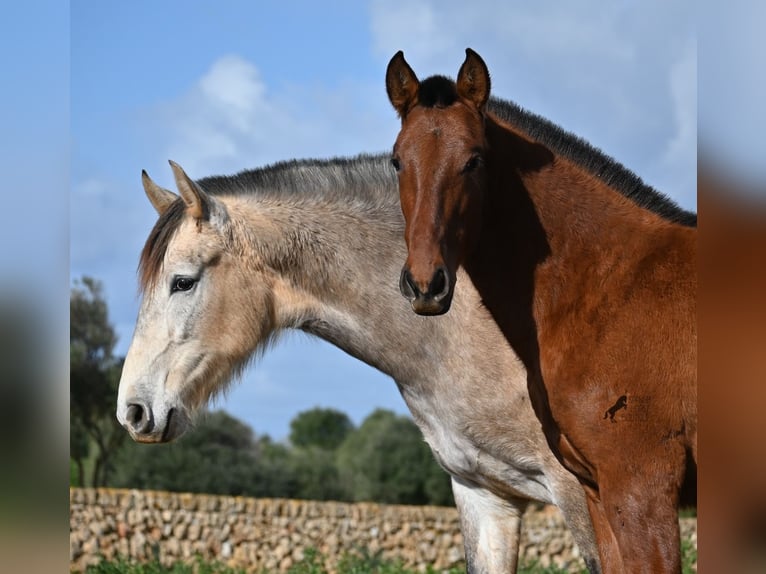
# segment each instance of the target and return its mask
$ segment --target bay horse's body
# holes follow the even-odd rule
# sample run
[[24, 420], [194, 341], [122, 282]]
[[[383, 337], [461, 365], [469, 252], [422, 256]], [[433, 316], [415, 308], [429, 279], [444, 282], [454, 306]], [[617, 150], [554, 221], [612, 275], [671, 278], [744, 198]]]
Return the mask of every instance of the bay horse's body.
[[160, 215], [141, 256], [140, 277], [144, 298], [120, 382], [117, 416], [137, 441], [148, 442], [173, 440], [187, 429], [190, 413], [221, 389], [252, 355], [288, 327], [319, 336], [394, 378], [414, 418], [441, 465], [451, 474], [454, 495], [460, 515], [469, 571], [493, 574], [516, 570], [521, 516], [529, 498], [559, 505], [590, 571], [599, 571], [596, 545], [582, 488], [551, 453], [528, 399], [525, 370], [481, 305], [468, 280], [453, 304], [453, 313], [436, 321], [415, 316], [396, 291], [393, 275], [404, 256], [403, 225], [395, 178], [386, 156], [371, 156], [345, 160], [293, 162], [231, 176], [192, 181], [177, 165], [172, 165], [182, 198], [157, 186], [144, 174], [144, 189]]
[[402, 121], [392, 161], [399, 173], [401, 202], [405, 217], [408, 256], [400, 277], [400, 289], [418, 314], [436, 315], [449, 311], [459, 264], [465, 268], [485, 305], [528, 371], [530, 397], [553, 451], [578, 478], [586, 491], [604, 572], [680, 572], [678, 515], [679, 493], [687, 476], [696, 474], [697, 409], [696, 372], [696, 216], [682, 210], [589, 145], [509, 103], [489, 99], [490, 78], [485, 63], [469, 49], [456, 83], [440, 75], [420, 82], [399, 52], [391, 61], [387, 72], [387, 92]]

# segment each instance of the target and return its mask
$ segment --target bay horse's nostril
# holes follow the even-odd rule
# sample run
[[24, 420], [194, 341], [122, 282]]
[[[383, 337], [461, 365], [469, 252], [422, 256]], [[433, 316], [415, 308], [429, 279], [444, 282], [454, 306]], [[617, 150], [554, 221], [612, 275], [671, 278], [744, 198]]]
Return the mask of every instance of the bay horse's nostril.
[[150, 408], [144, 404], [139, 402], [129, 403], [126, 415], [126, 425], [130, 430], [136, 434], [146, 434], [153, 429], [154, 424], [152, 412]]
[[445, 297], [449, 292], [450, 285], [449, 284], [449, 278], [445, 267], [441, 266], [437, 270], [434, 275], [429, 286], [429, 290], [428, 294], [435, 300], [439, 300]]
[[407, 267], [404, 267], [401, 273], [399, 286], [401, 294], [407, 299], [411, 301], [417, 297], [420, 293], [418, 288], [411, 273]]

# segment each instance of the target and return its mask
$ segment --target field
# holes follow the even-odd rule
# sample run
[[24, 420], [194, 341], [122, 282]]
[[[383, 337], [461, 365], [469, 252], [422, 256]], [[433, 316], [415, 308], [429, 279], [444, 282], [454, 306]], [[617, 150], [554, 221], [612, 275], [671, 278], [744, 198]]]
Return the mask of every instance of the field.
[[[120, 560], [111, 562], [103, 562], [97, 566], [88, 568], [84, 574], [245, 574], [245, 570], [232, 568], [219, 564], [204, 563], [200, 561], [193, 564], [177, 563], [171, 567], [165, 567], [156, 562], [145, 564], [135, 564]], [[348, 554], [343, 557], [338, 565], [337, 574], [422, 574], [414, 570], [406, 568], [395, 562], [383, 560], [378, 556], [363, 551], [357, 554]], [[288, 570], [288, 574], [327, 574], [327, 570], [323, 565], [323, 557], [310, 549], [303, 560], [295, 564]], [[683, 557], [683, 574], [691, 574], [697, 571], [697, 550], [690, 544], [686, 543], [682, 545]], [[533, 564], [526, 564], [519, 567], [518, 574], [565, 574], [565, 571], [551, 567], [547, 568]], [[454, 568], [438, 574], [464, 574], [464, 568]], [[425, 574], [437, 574], [437, 571], [429, 568]], [[260, 574], [273, 574], [265, 571]]]

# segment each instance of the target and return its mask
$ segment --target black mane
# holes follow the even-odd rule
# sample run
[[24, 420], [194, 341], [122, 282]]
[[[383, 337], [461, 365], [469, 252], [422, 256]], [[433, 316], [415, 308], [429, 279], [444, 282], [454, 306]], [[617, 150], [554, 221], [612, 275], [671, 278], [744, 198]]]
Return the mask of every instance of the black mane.
[[[638, 205], [651, 211], [668, 220], [688, 226], [697, 227], [697, 213], [684, 210], [668, 197], [642, 181], [636, 174], [583, 139], [540, 116], [530, 112], [512, 102], [491, 97], [487, 107], [489, 112], [503, 121], [512, 125], [534, 140], [548, 147], [551, 151], [572, 161], [600, 179]], [[454, 81], [444, 76], [436, 75], [423, 80], [419, 85], [418, 103], [425, 107], [445, 107], [455, 102], [458, 98]]]
[[549, 148], [555, 153], [567, 158], [585, 169], [638, 205], [651, 211], [668, 220], [688, 226], [697, 227], [697, 215], [680, 207], [670, 198], [642, 181], [640, 177], [620, 163], [578, 136], [565, 130], [546, 119], [530, 112], [512, 102], [492, 97], [488, 104], [488, 111], [502, 120], [512, 125], [533, 139]]

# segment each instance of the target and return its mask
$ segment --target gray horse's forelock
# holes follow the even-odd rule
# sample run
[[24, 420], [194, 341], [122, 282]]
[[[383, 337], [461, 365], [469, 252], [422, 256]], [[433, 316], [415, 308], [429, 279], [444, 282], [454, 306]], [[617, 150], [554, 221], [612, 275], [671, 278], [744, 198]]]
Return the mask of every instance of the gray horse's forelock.
[[145, 244], [140, 257], [138, 270], [140, 291], [144, 293], [153, 288], [160, 273], [168, 246], [185, 216], [186, 208], [183, 200], [179, 198], [168, 207], [159, 218], [152, 229]]

